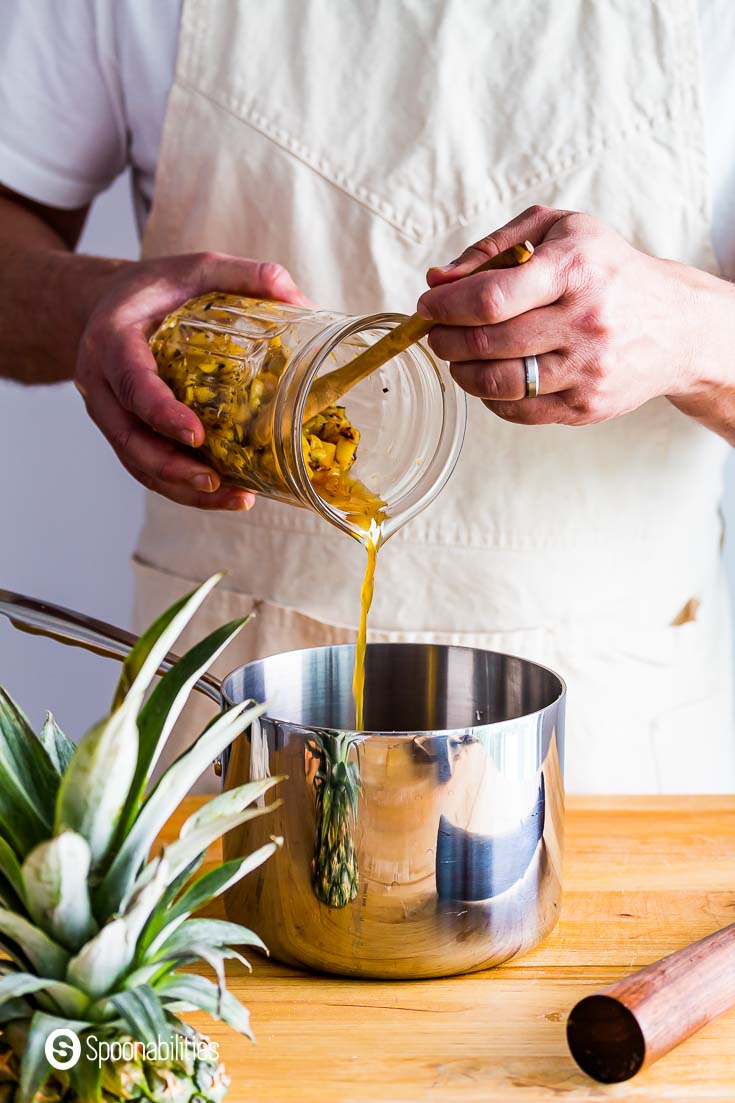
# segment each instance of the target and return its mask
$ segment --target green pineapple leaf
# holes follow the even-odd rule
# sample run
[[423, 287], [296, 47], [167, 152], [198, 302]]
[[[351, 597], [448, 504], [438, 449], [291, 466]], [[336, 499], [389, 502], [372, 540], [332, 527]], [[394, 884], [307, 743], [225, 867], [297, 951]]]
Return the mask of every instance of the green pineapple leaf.
[[33, 1012], [30, 1004], [25, 1000], [20, 998], [12, 1000], [8, 999], [5, 1001], [0, 1002], [0, 1024], [4, 1024], [11, 1021], [18, 1020], [27, 1020]]
[[4, 907], [19, 914], [26, 915], [26, 910], [25, 905], [22, 899], [18, 897], [15, 891], [7, 880], [0, 874], [0, 907]]
[[24, 917], [4, 908], [0, 908], [0, 931], [20, 946], [34, 969], [41, 975], [56, 979], [64, 979], [69, 955], [65, 950], [41, 930]]
[[223, 576], [219, 573], [214, 575], [194, 590], [185, 595], [159, 616], [139, 638], [124, 661], [120, 678], [113, 697], [112, 712], [116, 711], [130, 695], [134, 689], [142, 694], [158, 670], [171, 646], [209, 593]]
[[22, 972], [17, 972], [3, 977], [0, 981], [0, 1004], [5, 1005], [6, 1001], [14, 1000], [23, 995], [45, 993], [49, 998], [49, 1009], [54, 1012], [76, 1017], [85, 1014], [89, 1002], [82, 992], [61, 981]]
[[114, 987], [132, 958], [134, 951], [128, 940], [126, 924], [122, 918], [116, 918], [107, 923], [93, 939], [89, 941], [69, 963], [66, 975], [68, 982], [86, 993], [94, 1000], [107, 995]]
[[[166, 925], [168, 916], [178, 895], [203, 862], [205, 855], [201, 853], [182, 871], [176, 876], [172, 878], [155, 907], [141, 937], [141, 947], [147, 946], [158, 931]], [[146, 871], [150, 868], [146, 866], [139, 881], [144, 884], [146, 877]]]
[[[200, 865], [210, 844], [229, 831], [252, 819], [268, 813], [279, 806], [283, 802], [277, 801], [267, 807], [252, 809], [247, 808], [238, 813], [208, 823], [165, 847], [160, 856], [144, 867], [130, 890], [129, 896], [142, 889], [149, 882], [156, 871], [159, 860], [165, 860], [169, 879], [169, 890], [175, 885], [180, 886], [184, 883], [189, 872]], [[153, 922], [156, 914], [164, 920], [158, 926], [166, 926], [166, 909], [161, 905], [165, 896], [169, 901], [173, 898], [165, 893], [155, 910], [151, 920]], [[147, 944], [148, 939], [144, 936], [141, 943]], [[125, 898], [120, 907], [126, 906]], [[283, 840], [277, 840], [279, 847]]]
[[[45, 753], [33, 733], [25, 717], [5, 691], [0, 686], [0, 836], [6, 840], [20, 857], [49, 834], [51, 823], [46, 810], [52, 808], [58, 780], [44, 793], [38, 794], [38, 775], [44, 770], [40, 763]], [[38, 754], [39, 762], [35, 761], [34, 750], [28, 750], [32, 745]], [[47, 762], [48, 772], [53, 774], [50, 762]]]
[[189, 965], [193, 962], [201, 960], [212, 966], [213, 970], [217, 972], [216, 966], [210, 961], [210, 957], [214, 955], [223, 962], [231, 960], [241, 962], [249, 973], [253, 973], [253, 967], [243, 955], [232, 946], [208, 946], [198, 942], [193, 942], [188, 950], [180, 949], [173, 949], [170, 955], [163, 956], [157, 963], [160, 967], [160, 973], [149, 973], [151, 986], [155, 987], [159, 980], [168, 973], [173, 974], [182, 963]]
[[224, 817], [207, 824], [168, 845], [164, 852], [170, 871], [170, 875], [174, 876], [187, 866], [193, 857], [202, 853], [215, 841], [228, 832], [253, 819], [269, 813], [282, 804], [278, 801], [263, 808], [246, 809], [239, 813]]
[[282, 775], [250, 781], [223, 792], [208, 800], [183, 822], [178, 836], [183, 839], [195, 831], [226, 816], [239, 812], [253, 803], [284, 779]]
[[120, 992], [110, 997], [110, 1002], [113, 1004], [135, 1039], [146, 1045], [156, 1046], [171, 1039], [171, 1028], [164, 1015], [160, 1001], [150, 987], [144, 985]]
[[54, 769], [59, 776], [63, 775], [76, 749], [75, 743], [69, 740], [57, 725], [51, 712], [47, 712], [46, 719], [38, 737], [39, 741], [44, 749]]
[[142, 709], [138, 719], [139, 741], [138, 759], [135, 774], [121, 822], [120, 838], [121, 840], [133, 824], [140, 806], [147, 781], [195, 683], [240, 631], [250, 618], [246, 617], [232, 621], [215, 631], [185, 654], [160, 680]]
[[0, 687], [0, 756], [6, 769], [13, 773], [31, 799], [41, 806], [41, 811], [52, 806], [59, 783], [59, 779], [44, 748], [36, 737], [25, 715], [5, 690]]
[[45, 1053], [46, 1042], [52, 1031], [61, 1028], [74, 1031], [78, 1034], [91, 1025], [87, 1022], [66, 1019], [48, 1015], [37, 1010], [30, 1021], [26, 1042], [21, 1061], [20, 1090], [18, 1103], [33, 1103], [36, 1095], [47, 1081], [52, 1071]]
[[[92, 1054], [88, 1051], [84, 1037], [81, 1037], [82, 1047], [79, 1061], [68, 1072], [72, 1089], [79, 1100], [83, 1100], [87, 1103], [102, 1103], [102, 1084], [103, 1068], [101, 1063], [93, 1058]], [[95, 1030], [95, 1037], [99, 1036]]]
[[[224, 713], [171, 765], [147, 798], [134, 824], [109, 867], [95, 895], [94, 906], [98, 918], [114, 913], [129, 891], [147, 854], [157, 835], [199, 776], [236, 736], [248, 727], [252, 721], [264, 711], [263, 705], [249, 709], [244, 701]], [[187, 860], [171, 874], [173, 878], [206, 846], [188, 856]]]
[[82, 836], [71, 831], [65, 831], [49, 840], [40, 844], [26, 857], [22, 869], [22, 894], [32, 920], [56, 941], [71, 951], [76, 951], [98, 931], [92, 914], [87, 880], [91, 862], [91, 853], [88, 843]]
[[94, 869], [102, 864], [110, 849], [136, 767], [138, 740], [136, 720], [137, 703], [132, 694], [118, 710], [97, 724], [82, 738], [61, 781], [57, 798], [54, 835], [70, 830], [84, 837], [89, 845]]
[[32, 805], [16, 792], [0, 764], [0, 837], [7, 842], [18, 856], [22, 857], [32, 848], [48, 836], [49, 831]]
[[282, 838], [273, 838], [271, 842], [265, 844], [252, 853], [243, 857], [230, 860], [215, 868], [206, 872], [185, 889], [173, 904], [168, 900], [167, 904], [155, 910], [147, 926], [142, 939], [143, 948], [149, 946], [155, 937], [162, 932], [171, 932], [188, 917], [211, 902], [268, 859], [282, 844]]
[[35, 1003], [43, 1010], [50, 1014], [59, 1014], [75, 1018], [88, 1015], [90, 1001], [84, 994], [65, 982], [60, 981], [49, 983], [46, 988], [35, 993]]
[[195, 1008], [199, 1008], [218, 1018], [248, 1038], [254, 1040], [250, 1027], [249, 1013], [230, 992], [224, 991], [221, 999], [216, 985], [207, 979], [195, 974], [175, 974], [165, 978], [154, 987], [156, 992], [171, 1010]]
[[14, 999], [41, 990], [50, 985], [58, 982], [51, 979], [24, 972], [17, 972], [5, 976], [0, 979], [0, 1004], [4, 1004], [6, 1000]]
[[135, 959], [139, 936], [168, 881], [168, 872], [164, 860], [156, 859], [154, 874], [146, 884], [132, 896], [123, 914], [109, 921], [80, 951], [68, 964], [67, 980], [89, 994], [95, 1000], [109, 994]]
[[[137, 987], [142, 985], [153, 986], [161, 979], [175, 969], [175, 961], [163, 960], [159, 961], [148, 961], [142, 966], [133, 968], [131, 972], [127, 974], [121, 987], [126, 989]], [[99, 1001], [101, 1006], [104, 1001]]]
[[4, 839], [0, 838], [0, 872], [7, 881], [20, 901], [24, 901], [24, 887], [21, 866], [13, 849]]
[[159, 961], [171, 954], [189, 950], [192, 945], [204, 944], [217, 949], [224, 948], [230, 945], [243, 945], [252, 946], [267, 954], [267, 948], [258, 935], [247, 927], [223, 920], [200, 918], [187, 920], [177, 927], [175, 931], [159, 945], [154, 942], [147, 955]]
[[193, 964], [200, 960], [211, 967], [215, 974], [218, 993], [217, 1017], [219, 1017], [222, 1005], [223, 995], [226, 990], [226, 982], [224, 962], [227, 957], [237, 957], [241, 960], [246, 961], [235, 951], [217, 949], [202, 943], [193, 942], [186, 948], [181, 948], [172, 952], [168, 959], [175, 964]]

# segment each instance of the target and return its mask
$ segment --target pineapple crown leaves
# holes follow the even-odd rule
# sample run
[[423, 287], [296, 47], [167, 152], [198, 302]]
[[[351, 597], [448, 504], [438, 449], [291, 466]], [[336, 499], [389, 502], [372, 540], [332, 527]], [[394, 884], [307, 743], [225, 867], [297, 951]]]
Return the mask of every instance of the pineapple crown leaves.
[[267, 860], [284, 843], [282, 838], [274, 837], [271, 841], [250, 854], [240, 858], [232, 859], [194, 879], [180, 894], [174, 902], [167, 903], [153, 916], [144, 933], [143, 944], [152, 953], [158, 951], [171, 933], [192, 914], [217, 897]]
[[[132, 791], [134, 779], [142, 777], [142, 786], [160, 751], [162, 730], [168, 734], [177, 714], [175, 704], [182, 708], [186, 699], [173, 703], [169, 716], [163, 717], [157, 732], [146, 731], [147, 740], [142, 746], [137, 722], [146, 692], [173, 643], [222, 575], [215, 575], [160, 616], [138, 641], [125, 660], [109, 717], [100, 722], [82, 739], [61, 780], [56, 807], [56, 832], [66, 826], [78, 831], [89, 840], [94, 865], [100, 865], [107, 856], [116, 838], [119, 823], [130, 817], [129, 798], [140, 797]], [[84, 800], [79, 799], [82, 785], [86, 787]], [[207, 766], [204, 762], [193, 781]]]
[[34, 845], [49, 836], [52, 826], [49, 811], [53, 808], [59, 780], [44, 749], [36, 739], [25, 716], [5, 691], [0, 686], [0, 826], [2, 835], [18, 854], [23, 854]]
[[46, 719], [38, 737], [39, 741], [46, 752], [56, 773], [60, 776], [64, 774], [76, 750], [75, 744], [69, 740], [57, 725], [51, 712], [47, 712]]
[[[0, 946], [10, 960], [0, 964], [0, 1019], [6, 1037], [11, 1027], [24, 1027], [19, 1103], [29, 1103], [51, 1073], [44, 1056], [45, 1039], [56, 1025], [117, 1035], [123, 1030], [141, 1042], [182, 1026], [175, 1013], [184, 1006], [205, 1009], [250, 1037], [249, 1015], [225, 987], [224, 961], [240, 957], [233, 944], [265, 949], [257, 934], [237, 924], [193, 918], [194, 913], [269, 858], [283, 841], [275, 838], [253, 853], [197, 874], [206, 849], [226, 831], [272, 810], [274, 804], [252, 807], [280, 778], [250, 782], [217, 797], [187, 819], [177, 838], [149, 861], [148, 852], [161, 828], [204, 768], [264, 710], [246, 701], [221, 714], [150, 788], [149, 776], [196, 680], [242, 628], [244, 620], [222, 626], [190, 650], [165, 673], [144, 704], [144, 696], [176, 638], [219, 578], [215, 576], [164, 613], [136, 644], [125, 662], [110, 715], [94, 726], [75, 748], [49, 714], [38, 737], [11, 698], [0, 689]], [[100, 1077], [81, 1063], [71, 1086], [91, 1101], [103, 1098]], [[216, 984], [178, 969], [199, 960], [214, 969]]]
[[[135, 883], [137, 873], [157, 835], [201, 773], [250, 723], [264, 711], [264, 706], [247, 707], [248, 702], [243, 702], [223, 713], [199, 738], [189, 749], [179, 756], [160, 779], [142, 806], [137, 818], [112, 861], [101, 882], [95, 898], [96, 910], [104, 914], [115, 910]], [[177, 861], [172, 863], [172, 875], [176, 876], [195, 856], [237, 823], [227, 824], [233, 817], [222, 814], [213, 823], [214, 833], [210, 832], [209, 840], [195, 852], [181, 839], [182, 846], [176, 851]], [[180, 859], [180, 852], [186, 853], [186, 860]], [[247, 813], [247, 819], [254, 813]]]

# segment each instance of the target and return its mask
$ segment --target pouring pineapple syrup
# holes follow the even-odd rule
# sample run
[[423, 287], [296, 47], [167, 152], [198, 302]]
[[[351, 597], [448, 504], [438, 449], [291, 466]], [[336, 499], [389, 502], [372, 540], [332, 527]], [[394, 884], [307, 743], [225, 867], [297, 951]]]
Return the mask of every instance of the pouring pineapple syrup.
[[[200, 450], [227, 483], [249, 489], [273, 499], [310, 508], [364, 545], [367, 563], [360, 594], [360, 615], [353, 676], [356, 730], [363, 730], [367, 620], [372, 600], [378, 551], [388, 537], [432, 500], [445, 484], [460, 453], [466, 415], [465, 401], [446, 370], [419, 342], [434, 325], [420, 316], [378, 315], [362, 319], [214, 292], [186, 302], [164, 320], [149, 342], [160, 374], [181, 401], [197, 413], [206, 433]], [[527, 242], [509, 248], [480, 266], [475, 272], [516, 266], [529, 260], [534, 248]], [[366, 439], [338, 401], [360, 383], [354, 402], [361, 425], [372, 429]], [[361, 440], [369, 442], [367, 455], [360, 458], [361, 478], [352, 473]], [[392, 423], [385, 410], [385, 395], [394, 395]], [[336, 369], [320, 374], [328, 359], [342, 361]], [[379, 371], [391, 361], [392, 381]]]

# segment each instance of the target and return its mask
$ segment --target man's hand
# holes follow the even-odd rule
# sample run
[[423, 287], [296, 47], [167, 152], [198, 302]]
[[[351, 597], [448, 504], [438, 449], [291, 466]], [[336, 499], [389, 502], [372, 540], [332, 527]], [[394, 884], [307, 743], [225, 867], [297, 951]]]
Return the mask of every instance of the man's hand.
[[249, 509], [255, 497], [243, 490], [221, 486], [218, 474], [194, 455], [183, 451], [178, 445], [197, 447], [204, 441], [204, 430], [198, 417], [177, 399], [159, 376], [147, 340], [163, 317], [187, 299], [215, 289], [303, 305], [308, 303], [284, 268], [278, 265], [211, 253], [201, 253], [153, 260], [127, 266], [106, 281], [104, 293], [92, 312], [81, 338], [74, 380], [91, 417], [112, 446], [123, 465], [143, 485], [181, 504], [210, 509]]
[[[654, 397], [664, 395], [684, 411], [731, 439], [735, 439], [735, 380], [726, 363], [735, 338], [735, 291], [730, 285], [697, 269], [652, 257], [635, 249], [615, 232], [588, 215], [534, 207], [469, 249], [452, 265], [428, 270], [430, 289], [419, 299], [419, 312], [438, 321], [428, 340], [436, 355], [451, 362], [454, 379], [501, 418], [520, 424], [592, 424], [629, 412]], [[528, 238], [537, 249], [529, 262], [520, 267], [460, 278], [505, 247]], [[524, 356], [537, 355], [540, 375], [539, 397], [525, 398]]]
[[137, 263], [72, 253], [88, 212], [84, 209], [66, 211], [34, 202], [0, 185], [0, 246], [4, 255], [0, 273], [0, 377], [34, 385], [74, 379], [90, 414], [130, 473], [142, 484], [179, 503], [210, 509], [249, 509], [254, 495], [236, 488], [221, 488], [218, 473], [178, 445], [200, 446], [204, 437], [203, 427], [195, 414], [179, 402], [158, 375], [147, 341], [165, 315], [193, 296], [217, 290], [311, 306], [284, 269], [276, 264], [211, 253], [176, 256]]

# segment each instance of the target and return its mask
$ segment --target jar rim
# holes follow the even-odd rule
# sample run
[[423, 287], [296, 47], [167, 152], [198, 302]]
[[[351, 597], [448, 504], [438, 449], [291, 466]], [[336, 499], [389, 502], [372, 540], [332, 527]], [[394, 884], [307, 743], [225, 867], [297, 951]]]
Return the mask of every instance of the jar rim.
[[[399, 498], [397, 503], [388, 503], [388, 512], [383, 523], [382, 543], [433, 501], [446, 484], [458, 461], [465, 435], [467, 415], [466, 396], [446, 371], [441, 372], [442, 363], [419, 340], [393, 358], [409, 355], [415, 363], [432, 372], [443, 394], [452, 395], [453, 401], [445, 400], [442, 405], [442, 418], [437, 444], [433, 455], [414, 485]], [[382, 329], [388, 331], [407, 319], [408, 315], [392, 312], [341, 319], [317, 334], [297, 353], [291, 364], [296, 388], [291, 429], [293, 458], [302, 492], [314, 510], [337, 527], [359, 540], [361, 534], [347, 522], [347, 515], [332, 505], [318, 493], [309, 477], [300, 443], [308, 393], [325, 360], [342, 341], [365, 330]], [[400, 509], [401, 500], [412, 499]], [[448, 441], [448, 446], [442, 451], [441, 444]]]

